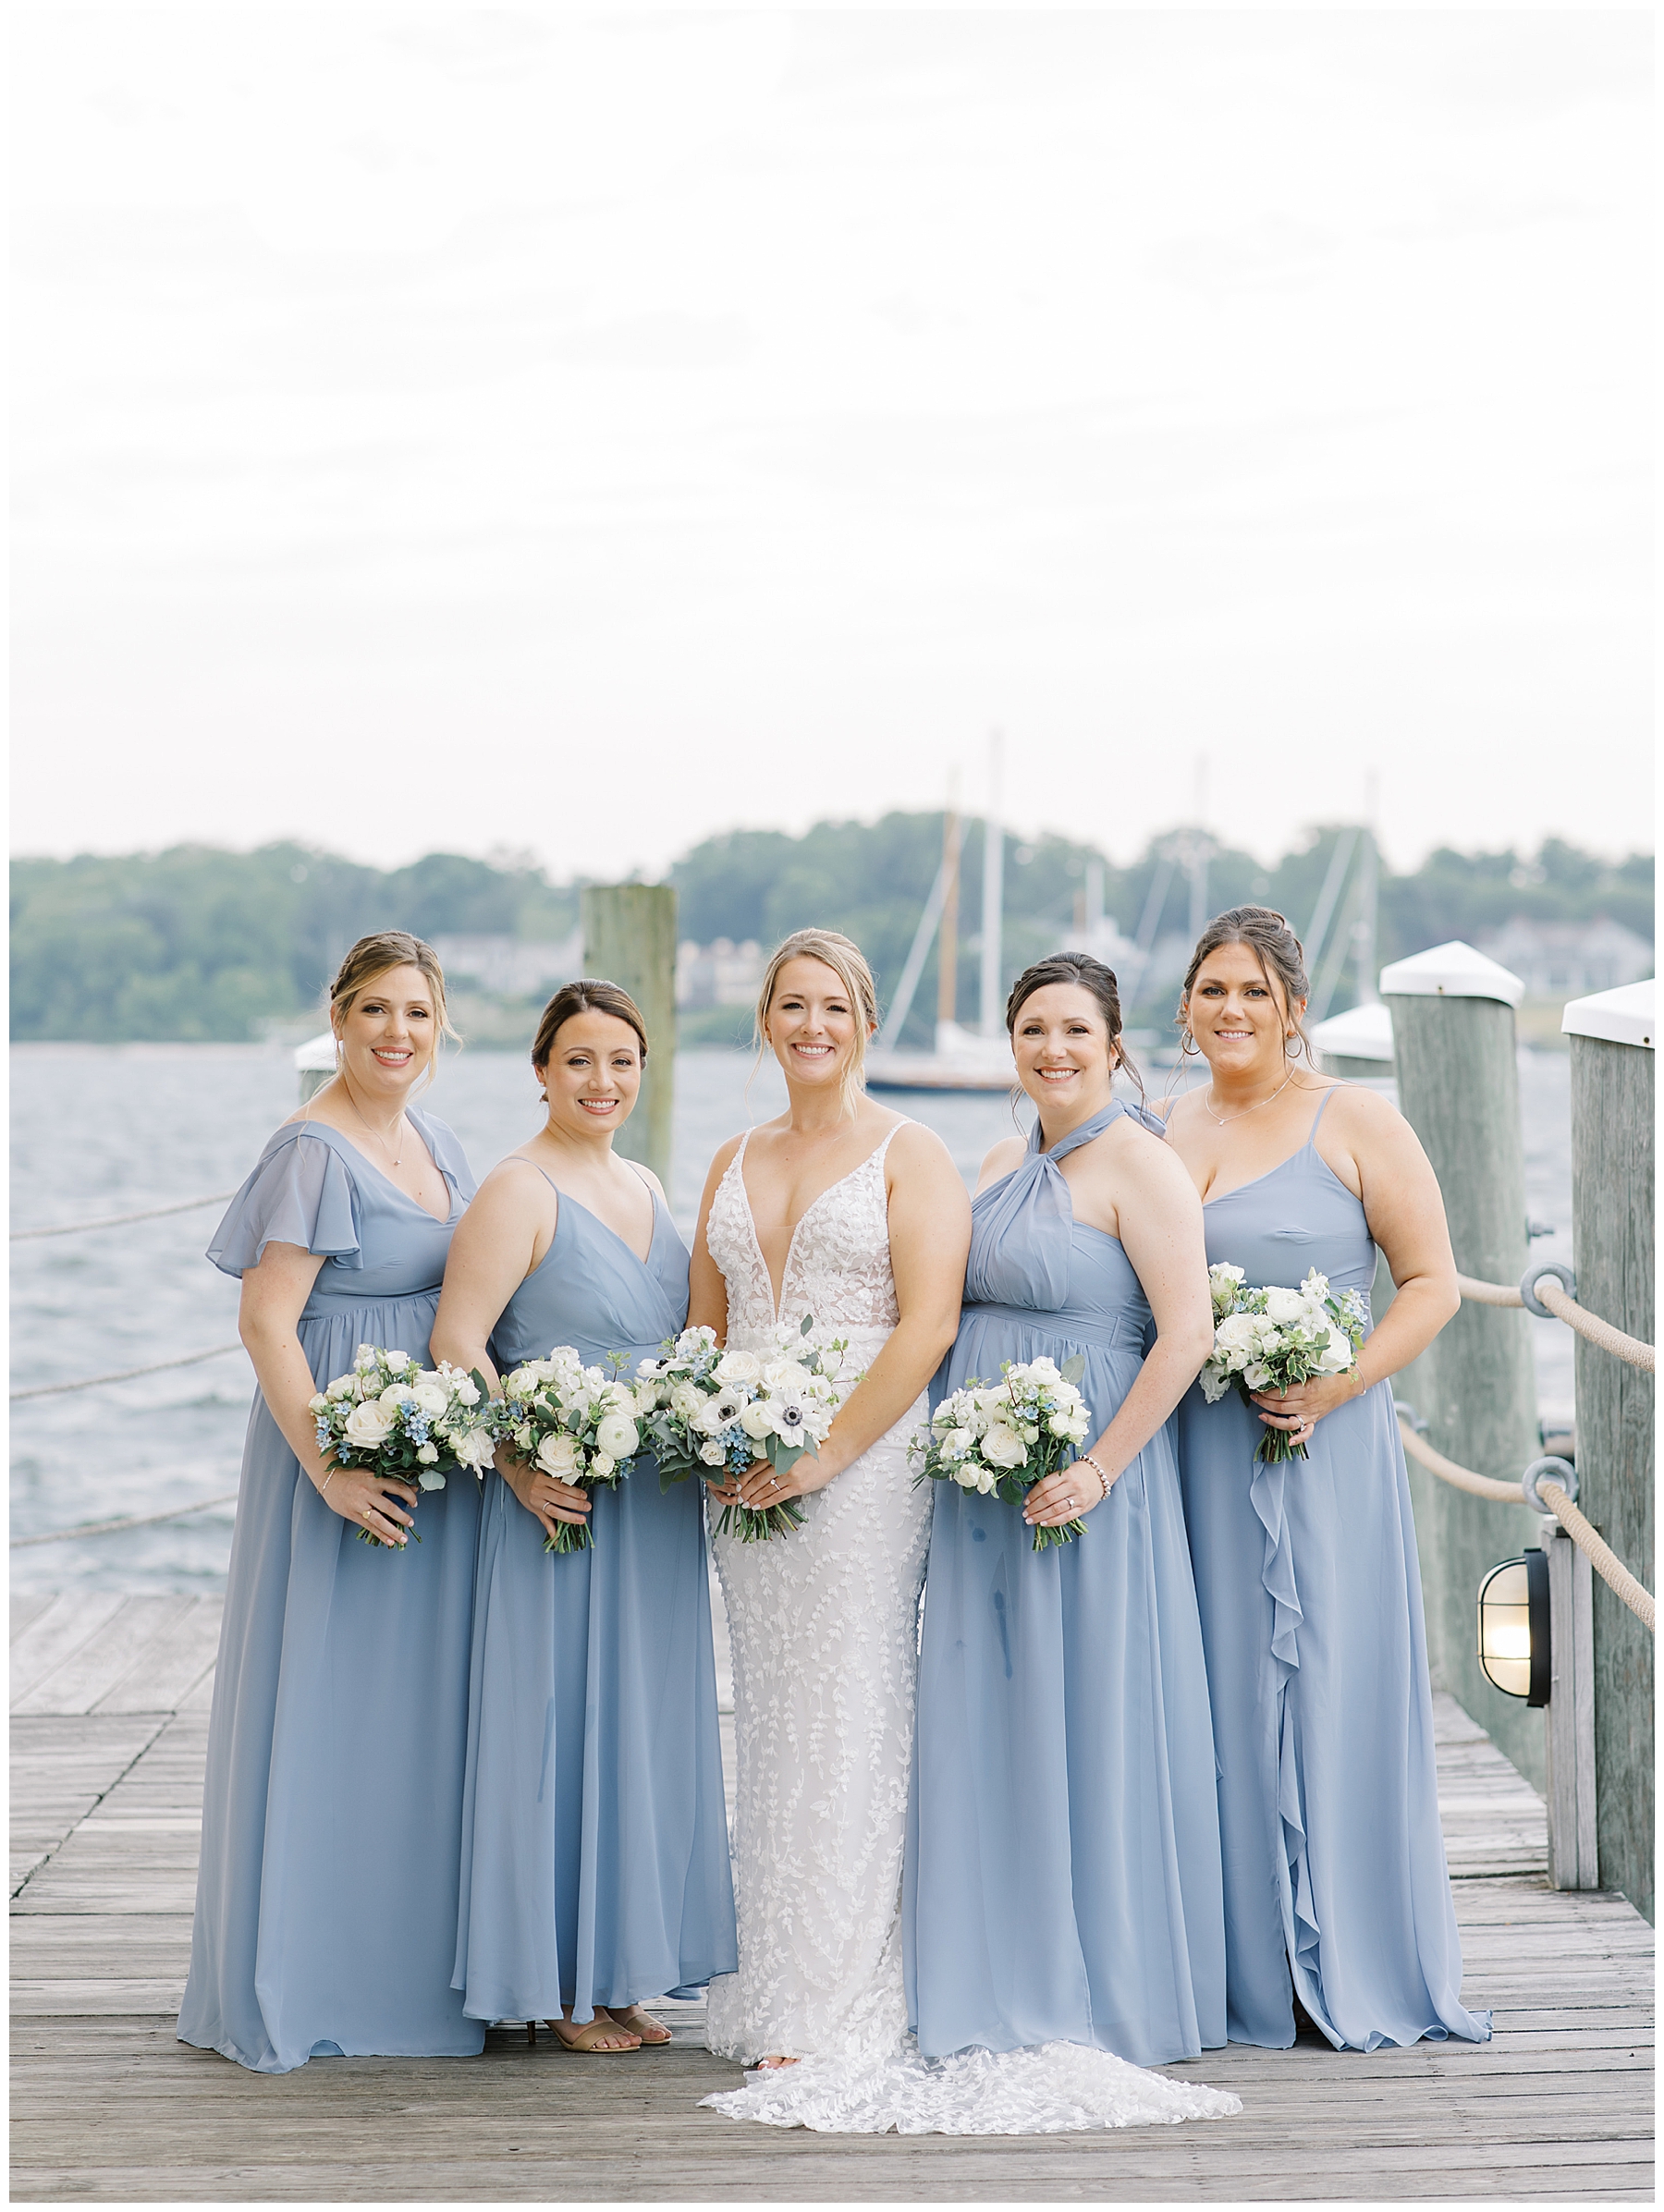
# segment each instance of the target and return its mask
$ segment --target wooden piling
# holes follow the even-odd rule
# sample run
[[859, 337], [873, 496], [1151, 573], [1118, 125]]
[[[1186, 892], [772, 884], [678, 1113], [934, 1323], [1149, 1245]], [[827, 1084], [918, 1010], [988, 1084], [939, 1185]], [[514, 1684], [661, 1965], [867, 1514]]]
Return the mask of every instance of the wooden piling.
[[669, 1196], [676, 1039], [675, 973], [677, 940], [677, 893], [671, 886], [629, 885], [584, 887], [580, 895], [585, 974], [612, 982], [629, 993], [643, 1015], [650, 1048], [641, 1095], [633, 1115], [618, 1133], [615, 1147], [622, 1156], [641, 1162], [656, 1174]]
[[[1649, 984], [1574, 1001], [1564, 1009], [1563, 1027], [1571, 1038], [1573, 1255], [1580, 1303], [1636, 1338], [1655, 1342], [1654, 1253], [1654, 1048]], [[1596, 1799], [1598, 1862], [1602, 1887], [1621, 1889], [1649, 1922], [1654, 1918], [1654, 1638], [1598, 1578], [1593, 1585]], [[1579, 1336], [1575, 1342], [1576, 1451], [1580, 1507], [1618, 1556], [1647, 1584], [1653, 1583], [1654, 1379]]]
[[[1388, 967], [1380, 987], [1392, 1019], [1400, 1105], [1429, 1156], [1442, 1190], [1458, 1272], [1490, 1281], [1517, 1284], [1527, 1259], [1526, 1216], [1513, 1007], [1521, 989], [1517, 979], [1465, 945], [1451, 944]], [[1539, 1789], [1546, 1779], [1542, 1715], [1499, 1692], [1482, 1673], [1474, 1652], [1477, 1584], [1490, 1566], [1536, 1542], [1536, 1518], [1523, 1503], [1518, 1512], [1454, 1490], [1411, 1463], [1411, 1473], [1432, 1673]], [[1540, 1449], [1533, 1353], [1524, 1313], [1465, 1303], [1425, 1352], [1394, 1381], [1395, 1392], [1427, 1420], [1429, 1441], [1447, 1457], [1500, 1480], [1515, 1481]]]

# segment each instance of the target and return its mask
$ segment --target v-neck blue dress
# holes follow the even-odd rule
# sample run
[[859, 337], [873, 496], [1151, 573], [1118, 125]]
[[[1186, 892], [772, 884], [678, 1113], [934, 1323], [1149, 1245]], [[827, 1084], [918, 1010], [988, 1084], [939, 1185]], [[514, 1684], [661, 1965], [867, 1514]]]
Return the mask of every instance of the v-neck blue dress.
[[[1366, 2050], [1433, 2037], [1488, 2038], [1489, 2016], [1461, 2005], [1462, 1959], [1438, 1816], [1430, 1689], [1414, 1524], [1389, 1380], [1323, 1417], [1300, 1459], [1270, 1464], [1254, 1458], [1265, 1424], [1235, 1388], [1211, 1406], [1195, 1385], [1179, 1408], [1180, 1461], [1213, 1704], [1224, 1860], [1229, 2022], [1232, 2040], [1284, 2048], [1294, 2040], [1291, 1989], [1332, 2045]], [[1313, 1266], [1368, 1301], [1377, 1256], [1363, 1205], [1318, 1154], [1316, 1133], [1328, 1093], [1304, 1146], [1275, 1169], [1204, 1204], [1208, 1262], [1241, 1265], [1250, 1285], [1297, 1287]]]
[[[911, 2016], [924, 2054], [936, 2058], [973, 2045], [999, 2052], [1061, 2040], [1098, 2047], [1142, 2065], [1185, 2059], [1225, 2042], [1225, 1955], [1213, 1742], [1204, 1657], [1169, 1422], [1124, 1470], [1071, 1544], [1035, 1552], [1020, 1507], [937, 1481], [925, 1590], [911, 1832], [904, 1881], [904, 1939]], [[961, 1328], [932, 1391], [933, 1404], [971, 1377], [997, 1382], [1003, 1362], [1083, 1357], [1081, 1387], [1099, 1435], [1137, 1379], [1153, 1324], [1140, 1280], [1118, 1239], [1078, 1221], [1058, 1162], [1130, 1110], [1116, 1101], [1044, 1154], [1037, 1125], [1022, 1166], [975, 1197]]]
[[[485, 1478], [470, 1699], [459, 1924], [453, 1982], [470, 2019], [551, 2019], [570, 2004], [576, 2022], [658, 1995], [690, 1995], [738, 1963], [719, 1737], [701, 1485], [691, 1479], [662, 1492], [655, 1461], [642, 1458], [623, 1483], [593, 1492], [591, 1547], [566, 1555], [544, 1552], [544, 1529], [494, 1469]], [[689, 1255], [656, 1193], [647, 1260], [573, 1198], [560, 1192], [554, 1240], [500, 1315], [489, 1346], [499, 1373], [567, 1344], [594, 1365], [616, 1350], [628, 1355], [627, 1375], [686, 1326]]]
[[[464, 1472], [422, 1497], [415, 1519], [422, 1539], [395, 1553], [371, 1546], [321, 1498], [258, 1394], [247, 1434], [208, 1734], [202, 1848], [190, 1972], [177, 2035], [262, 2071], [283, 2072], [317, 2055], [474, 2055], [483, 2034], [451, 1989], [479, 1483]], [[406, 1351], [424, 1364], [451, 1233], [475, 1187], [460, 1145], [444, 1123], [414, 1107], [407, 1109], [450, 1192], [449, 1215], [438, 1222], [328, 1124], [304, 1121], [279, 1128], [222, 1220], [207, 1256], [239, 1277], [275, 1240], [325, 1256], [296, 1330], [317, 1387], [349, 1370], [361, 1343]]]

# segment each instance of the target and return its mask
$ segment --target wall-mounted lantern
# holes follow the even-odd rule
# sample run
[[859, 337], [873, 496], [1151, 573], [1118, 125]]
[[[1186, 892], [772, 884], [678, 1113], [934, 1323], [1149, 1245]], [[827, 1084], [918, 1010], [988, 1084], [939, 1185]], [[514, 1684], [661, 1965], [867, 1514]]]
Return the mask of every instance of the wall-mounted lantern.
[[1503, 1693], [1523, 1699], [1532, 1707], [1548, 1706], [1550, 1698], [1551, 1660], [1548, 1559], [1542, 1550], [1534, 1550], [1495, 1566], [1485, 1577], [1478, 1591], [1478, 1658], [1487, 1679]]

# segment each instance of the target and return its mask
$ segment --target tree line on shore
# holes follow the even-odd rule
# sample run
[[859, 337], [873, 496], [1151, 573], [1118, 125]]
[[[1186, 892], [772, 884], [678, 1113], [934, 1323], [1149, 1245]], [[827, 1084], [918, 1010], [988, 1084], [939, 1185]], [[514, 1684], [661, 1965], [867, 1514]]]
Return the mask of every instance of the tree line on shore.
[[[441, 852], [387, 873], [289, 841], [245, 853], [188, 845], [152, 854], [18, 859], [12, 865], [12, 1039], [245, 1041], [318, 1009], [327, 979], [348, 944], [371, 929], [401, 926], [426, 937], [475, 934], [559, 941], [578, 927], [578, 886], [552, 884], [529, 855], [479, 860]], [[824, 821], [801, 835], [744, 829], [703, 840], [672, 867], [681, 938], [768, 944], [809, 922], [842, 929], [864, 947], [887, 996], [898, 981], [942, 850], [942, 815], [896, 813], [872, 824]], [[1535, 853], [1434, 851], [1413, 874], [1379, 873], [1377, 961], [1454, 937], [1475, 938], [1520, 913], [1548, 923], [1609, 917], [1651, 941], [1654, 861], [1643, 851], [1613, 862], [1551, 837]], [[1120, 868], [1090, 845], [1053, 835], [1007, 841], [1002, 949], [1008, 975], [1079, 930], [1088, 884], [1101, 868], [1103, 910], [1132, 937], [1170, 841], [1155, 838], [1138, 861]], [[1315, 908], [1343, 825], [1316, 828], [1276, 863], [1215, 846], [1206, 871], [1208, 911], [1252, 899], [1279, 908], [1303, 931]], [[966, 825], [960, 904], [960, 1015], [974, 1020], [981, 921], [981, 824]], [[1153, 962], [1148, 987], [1128, 1018], [1166, 1024], [1172, 981]], [[912, 1020], [921, 1043], [936, 1003], [934, 951], [918, 991]], [[1186, 894], [1181, 878], [1168, 895], [1164, 934], [1185, 927]], [[716, 1008], [702, 1029], [722, 1036], [737, 1017]], [[1348, 971], [1329, 1010], [1352, 1003], [1355, 977]]]

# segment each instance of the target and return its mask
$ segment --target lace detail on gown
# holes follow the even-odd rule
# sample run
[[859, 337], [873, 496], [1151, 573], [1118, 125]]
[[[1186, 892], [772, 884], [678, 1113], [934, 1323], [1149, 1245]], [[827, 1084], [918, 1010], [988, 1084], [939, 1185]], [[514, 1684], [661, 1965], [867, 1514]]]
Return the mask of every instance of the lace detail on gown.
[[[732, 2058], [890, 2050], [906, 2032], [899, 1906], [915, 1699], [917, 1606], [928, 1541], [930, 1498], [913, 1485], [904, 1448], [928, 1413], [923, 1396], [899, 1423], [825, 1489], [801, 1500], [805, 1525], [793, 1535], [751, 1545], [718, 1536], [713, 1546], [728, 1616], [734, 1674], [737, 1761], [734, 1835], [740, 1971], [710, 1984], [707, 2037], [711, 2049]], [[780, 1319], [792, 1324], [813, 1315], [812, 1342], [848, 1338], [847, 1385], [872, 1363], [898, 1319], [890, 1266], [885, 1170], [888, 1136], [867, 1160], [818, 1198], [797, 1225], [784, 1271]], [[742, 1184], [743, 1143], [714, 1199], [706, 1240], [728, 1290], [728, 1345], [747, 1350], [770, 1348], [776, 1325], [773, 1292]]]
[[[1118, 2127], [1221, 2116], [1241, 2109], [1236, 2097], [1142, 2070], [1104, 2052], [1062, 2044], [1000, 2055], [976, 2050], [926, 2061], [909, 2035], [901, 1955], [900, 1892], [916, 1693], [918, 1605], [929, 1540], [931, 1495], [912, 1481], [905, 1445], [929, 1415], [924, 1394], [899, 1424], [826, 1488], [801, 1500], [805, 1524], [793, 1535], [750, 1545], [718, 1535], [712, 1544], [728, 1618], [733, 1663], [737, 1762], [733, 1834], [740, 1970], [709, 1984], [707, 2047], [723, 2057], [798, 2056], [803, 2064], [751, 2075], [746, 2088], [701, 2100], [731, 2117], [831, 2132], [980, 2134]], [[777, 1325], [812, 1316], [811, 1342], [847, 1337], [849, 1385], [880, 1351], [899, 1318], [889, 1253], [885, 1161], [893, 1129], [867, 1160], [816, 1199], [799, 1222], [787, 1254], [778, 1314], [743, 1182], [744, 1140], [716, 1192], [706, 1244], [728, 1286], [728, 1346], [750, 1351], [771, 1348]]]

